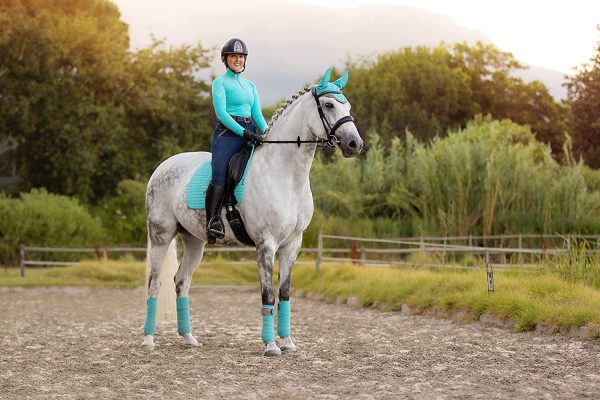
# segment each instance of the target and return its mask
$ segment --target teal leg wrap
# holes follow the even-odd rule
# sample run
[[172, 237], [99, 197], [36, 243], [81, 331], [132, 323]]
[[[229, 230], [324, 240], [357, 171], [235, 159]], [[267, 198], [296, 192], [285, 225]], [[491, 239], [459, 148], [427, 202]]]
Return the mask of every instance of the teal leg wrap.
[[156, 319], [157, 305], [157, 297], [149, 297], [147, 301], [147, 314], [145, 323], [144, 328], [144, 332], [145, 336], [150, 335], [154, 336], [155, 334]]
[[268, 305], [263, 305], [262, 308], [264, 310], [266, 309], [270, 311], [270, 315], [262, 315], [263, 322], [262, 331], [262, 341], [266, 344], [275, 340], [274, 327], [274, 318], [273, 314], [274, 306]]
[[190, 334], [191, 332], [190, 320], [189, 307], [189, 297], [178, 297], [176, 300], [177, 316], [178, 334]]
[[277, 329], [279, 337], [281, 338], [290, 336], [290, 319], [291, 309], [289, 301], [279, 301], [278, 306], [278, 320]]

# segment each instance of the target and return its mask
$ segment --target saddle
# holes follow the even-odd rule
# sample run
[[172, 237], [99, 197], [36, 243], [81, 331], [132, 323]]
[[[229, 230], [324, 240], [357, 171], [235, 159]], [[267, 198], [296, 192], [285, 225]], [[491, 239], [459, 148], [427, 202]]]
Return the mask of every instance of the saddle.
[[246, 166], [252, 154], [253, 147], [247, 143], [239, 153], [235, 154], [230, 160], [228, 166], [228, 170], [223, 204], [226, 209], [226, 217], [235, 236], [240, 242], [250, 246], [255, 246], [254, 241], [249, 237], [238, 210], [234, 207], [240, 202], [236, 199], [234, 191], [238, 184], [243, 178], [246, 170]]

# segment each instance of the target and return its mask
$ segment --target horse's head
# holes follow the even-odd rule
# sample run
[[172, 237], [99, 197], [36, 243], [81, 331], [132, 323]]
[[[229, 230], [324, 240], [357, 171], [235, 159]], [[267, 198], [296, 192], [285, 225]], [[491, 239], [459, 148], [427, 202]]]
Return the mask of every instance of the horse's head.
[[333, 82], [329, 82], [331, 71], [329, 67], [319, 83], [313, 87], [311, 92], [316, 104], [317, 111], [309, 120], [309, 127], [312, 133], [318, 137], [326, 140], [332, 145], [337, 145], [342, 151], [344, 157], [353, 157], [358, 155], [362, 151], [363, 145], [363, 141], [358, 131], [350, 114], [350, 110], [351, 106], [341, 90], [345, 85], [348, 79], [348, 72], [346, 71], [341, 78]]

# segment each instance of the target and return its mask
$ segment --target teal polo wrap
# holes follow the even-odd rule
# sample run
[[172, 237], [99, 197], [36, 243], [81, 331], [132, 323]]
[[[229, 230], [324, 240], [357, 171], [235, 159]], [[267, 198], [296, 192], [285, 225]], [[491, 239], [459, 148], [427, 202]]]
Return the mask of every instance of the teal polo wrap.
[[289, 301], [279, 301], [278, 306], [278, 322], [277, 326], [278, 336], [281, 338], [290, 336], [290, 321], [291, 307]]
[[269, 344], [267, 343], [275, 341], [274, 326], [274, 318], [273, 314], [274, 306], [272, 305], [263, 305], [262, 307], [263, 311], [265, 309], [269, 310], [270, 314], [262, 316], [263, 323], [262, 330], [262, 339], [264, 344]]
[[176, 299], [177, 319], [178, 333], [181, 335], [186, 334], [190, 334], [191, 332], [190, 318], [189, 309], [189, 297], [179, 297]]
[[147, 300], [147, 312], [146, 319], [144, 327], [144, 333], [146, 336], [150, 335], [154, 336], [155, 334], [156, 319], [157, 303], [157, 297], [149, 297]]

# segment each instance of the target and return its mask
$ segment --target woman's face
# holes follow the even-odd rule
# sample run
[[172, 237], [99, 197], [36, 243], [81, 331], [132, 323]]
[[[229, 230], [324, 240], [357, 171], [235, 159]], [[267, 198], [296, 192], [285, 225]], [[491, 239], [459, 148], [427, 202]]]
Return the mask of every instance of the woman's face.
[[244, 68], [245, 62], [245, 55], [241, 54], [228, 54], [227, 57], [227, 64], [232, 71], [237, 73], [241, 72]]

